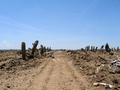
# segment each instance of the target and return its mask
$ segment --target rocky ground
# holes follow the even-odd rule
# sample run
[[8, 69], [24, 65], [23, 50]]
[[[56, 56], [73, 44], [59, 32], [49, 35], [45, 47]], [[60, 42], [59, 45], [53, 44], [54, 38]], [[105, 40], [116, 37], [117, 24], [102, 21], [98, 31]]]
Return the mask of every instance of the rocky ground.
[[89, 82], [90, 83], [97, 88], [96, 90], [112, 89], [119, 90], [120, 88], [120, 77], [119, 79], [120, 75], [120, 51], [113, 51], [110, 53], [109, 53], [105, 51], [100, 51], [100, 50], [95, 52], [91, 51], [84, 51], [80, 50], [82, 51], [69, 51], [67, 52], [72, 52], [72, 54], [68, 55], [71, 60], [72, 57], [72, 61], [70, 61], [74, 64], [73, 65], [77, 67], [79, 71], [82, 75], [82, 76], [86, 76], [88, 78], [86, 78]]
[[111, 53], [104, 52], [99, 50], [95, 52], [91, 51], [75, 50], [77, 51], [52, 51], [45, 53], [47, 54], [42, 56], [37, 52], [35, 52], [34, 57], [35, 58], [31, 57], [30, 56], [31, 51], [27, 51], [27, 55], [26, 60], [23, 60], [21, 55], [21, 51], [17, 50], [1, 50], [0, 53], [0, 90], [51, 90], [107, 90], [119, 90], [120, 88], [120, 61], [119, 56], [120, 58], [120, 52], [118, 51], [114, 51]]

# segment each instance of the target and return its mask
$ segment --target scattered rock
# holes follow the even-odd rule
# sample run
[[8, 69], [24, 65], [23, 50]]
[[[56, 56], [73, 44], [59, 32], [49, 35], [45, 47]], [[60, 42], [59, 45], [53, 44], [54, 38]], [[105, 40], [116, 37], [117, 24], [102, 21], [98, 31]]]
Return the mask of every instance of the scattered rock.
[[103, 83], [93, 83], [93, 86], [100, 86], [101, 85], [106, 87], [104, 88], [113, 88], [113, 86], [109, 84]]
[[7, 88], [10, 88], [10, 86], [7, 86]]
[[67, 55], [71, 54], [71, 52], [68, 52]]
[[120, 67], [120, 59], [116, 60], [111, 62], [111, 67]]
[[99, 86], [99, 83], [93, 83], [93, 86]]

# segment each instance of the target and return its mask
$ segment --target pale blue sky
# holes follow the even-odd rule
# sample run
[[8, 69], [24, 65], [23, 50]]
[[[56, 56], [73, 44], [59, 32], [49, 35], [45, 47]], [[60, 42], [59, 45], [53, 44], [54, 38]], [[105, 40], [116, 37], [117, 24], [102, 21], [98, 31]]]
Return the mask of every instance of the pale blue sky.
[[38, 49], [42, 43], [42, 45], [52, 47], [52, 49], [78, 49], [83, 48], [88, 45], [101, 47], [101, 45], [106, 45], [104, 44], [109, 43], [110, 47], [115, 47], [120, 46], [120, 0], [0, 0], [0, 33], [1, 31], [0, 40], [0, 49], [20, 49], [21, 47], [21, 42], [26, 42], [26, 48], [31, 47], [32, 47], [32, 43], [36, 40], [39, 40], [39, 42]]

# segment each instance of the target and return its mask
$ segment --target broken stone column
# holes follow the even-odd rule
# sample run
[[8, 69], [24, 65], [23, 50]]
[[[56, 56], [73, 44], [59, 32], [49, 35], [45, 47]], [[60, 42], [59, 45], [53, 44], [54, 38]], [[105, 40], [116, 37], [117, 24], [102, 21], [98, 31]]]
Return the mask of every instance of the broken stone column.
[[98, 47], [96, 47], [95, 51], [97, 51]]
[[44, 45], [44, 50], [42, 51], [46, 52], [46, 47]]
[[105, 49], [108, 53], [110, 51], [109, 48], [109, 46], [107, 42], [105, 48]]
[[44, 52], [43, 48], [43, 45], [41, 45], [40, 55], [41, 54], [42, 56]]
[[104, 53], [105, 49], [104, 51], [104, 45], [102, 45], [100, 51]]
[[93, 46], [91, 46], [91, 51], [93, 51]]
[[86, 46], [85, 50], [89, 51], [90, 50], [90, 46]]
[[93, 51], [95, 51], [95, 46], [93, 46]]
[[32, 52], [31, 54], [34, 55], [34, 53], [38, 44], [38, 40], [37, 39], [33, 45]]
[[47, 50], [50, 51], [51, 51], [51, 47], [47, 47]]
[[87, 55], [87, 51], [82, 48], [80, 49], [85, 52]]
[[117, 50], [119, 50], [119, 47], [117, 47]]
[[104, 47], [104, 45], [102, 45], [101, 48], [102, 50]]
[[90, 46], [88, 46], [87, 50], [89, 51], [90, 50]]
[[26, 56], [26, 55], [25, 42], [22, 42], [21, 48], [22, 52], [22, 57], [24, 61]]
[[43, 49], [44, 55], [46, 55], [46, 49], [45, 45]]
[[95, 51], [95, 46], [91, 46], [91, 51]]

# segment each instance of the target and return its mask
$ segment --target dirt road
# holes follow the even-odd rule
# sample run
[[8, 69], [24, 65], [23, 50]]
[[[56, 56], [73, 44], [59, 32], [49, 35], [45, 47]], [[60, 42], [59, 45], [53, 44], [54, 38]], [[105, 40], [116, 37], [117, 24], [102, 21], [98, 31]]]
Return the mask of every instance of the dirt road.
[[68, 62], [67, 58], [65, 58], [63, 53], [60, 51], [59, 51], [54, 54], [55, 58], [47, 61], [41, 70], [41, 67], [37, 68], [41, 71], [40, 72], [36, 72], [39, 74], [35, 77], [34, 78], [32, 82], [27, 89], [30, 90], [34, 90], [32, 89], [37, 90], [80, 90], [84, 89], [89, 86], [89, 85], [80, 74], [80, 73], [77, 72], [72, 65], [72, 63], [70, 62]]
[[87, 89], [92, 90], [91, 85], [87, 81], [73, 65], [71, 61], [67, 58], [65, 53], [61, 51], [57, 51], [54, 53], [54, 57], [56, 58], [50, 58], [43, 60], [41, 64], [37, 67], [32, 68], [27, 70], [21, 71], [14, 74], [9, 74], [11, 75], [5, 74], [6, 75], [0, 77], [1, 79], [0, 85], [2, 90], [6, 90], [10, 89], [15, 90], [89, 90]]

